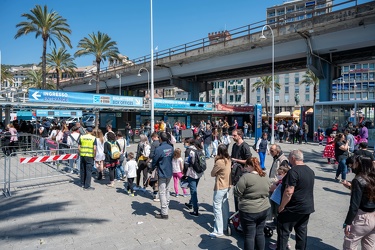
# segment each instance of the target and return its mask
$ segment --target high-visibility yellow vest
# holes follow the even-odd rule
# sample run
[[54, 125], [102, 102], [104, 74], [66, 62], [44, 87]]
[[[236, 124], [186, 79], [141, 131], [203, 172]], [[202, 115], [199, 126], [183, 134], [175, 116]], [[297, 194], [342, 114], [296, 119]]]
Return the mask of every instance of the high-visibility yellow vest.
[[80, 137], [80, 156], [93, 157], [94, 157], [94, 143], [96, 139], [93, 135], [89, 134], [87, 134]]

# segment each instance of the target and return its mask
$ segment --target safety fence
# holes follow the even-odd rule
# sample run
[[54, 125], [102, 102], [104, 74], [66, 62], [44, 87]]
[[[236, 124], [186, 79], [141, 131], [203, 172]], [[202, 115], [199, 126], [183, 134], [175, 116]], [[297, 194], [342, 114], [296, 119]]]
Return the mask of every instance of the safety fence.
[[10, 197], [12, 188], [29, 185], [31, 186], [39, 184], [47, 178], [63, 176], [74, 172], [78, 172], [79, 167], [78, 158], [78, 148], [59, 148], [58, 144], [55, 148], [46, 150], [15, 151], [8, 155], [4, 155], [4, 161], [0, 161], [0, 180], [3, 180], [3, 193], [6, 197]]

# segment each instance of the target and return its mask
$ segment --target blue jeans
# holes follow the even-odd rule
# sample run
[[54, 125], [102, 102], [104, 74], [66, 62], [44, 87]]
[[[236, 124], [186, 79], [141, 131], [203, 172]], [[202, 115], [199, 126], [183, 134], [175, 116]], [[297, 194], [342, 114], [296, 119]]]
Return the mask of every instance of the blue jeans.
[[338, 168], [336, 172], [336, 177], [340, 177], [339, 176], [341, 173], [341, 178], [342, 180], [346, 180], [346, 175], [348, 171], [348, 169], [346, 163], [346, 158], [344, 158], [339, 161], [339, 163]]
[[261, 167], [264, 171], [265, 168], [264, 164], [265, 162], [266, 152], [259, 152], [258, 155], [259, 153], [259, 158]]
[[248, 129], [245, 128], [244, 131], [244, 137], [245, 139], [248, 135]]
[[130, 146], [130, 137], [127, 133], [126, 138], [126, 146]]
[[80, 168], [80, 157], [78, 154], [77, 159], [70, 159], [69, 162], [69, 166], [70, 170], [73, 170], [74, 164], [75, 161], [77, 169], [78, 171]]
[[195, 179], [190, 177], [188, 177], [188, 180], [190, 189], [191, 199], [189, 200], [189, 204], [192, 205], [195, 212], [198, 212], [198, 201], [197, 192], [197, 188], [199, 181], [199, 179]]
[[125, 173], [123, 165], [123, 161], [121, 161], [118, 166], [117, 165], [115, 172], [116, 170], [116, 179], [120, 180], [123, 177], [125, 177]]
[[250, 249], [265, 250], [265, 241], [264, 230], [266, 218], [268, 213], [268, 209], [265, 210], [258, 213], [247, 213], [240, 210], [241, 225], [244, 233], [245, 238], [244, 245], [244, 249]]
[[209, 148], [210, 144], [204, 144], [205, 156], [207, 158], [211, 157], [210, 156]]
[[226, 230], [227, 228], [229, 214], [229, 210], [228, 195], [229, 194], [228, 189], [221, 189], [223, 190], [218, 190], [214, 191], [213, 200], [213, 209], [215, 221], [214, 226], [214, 231], [212, 232], [219, 234], [223, 234], [223, 230]]

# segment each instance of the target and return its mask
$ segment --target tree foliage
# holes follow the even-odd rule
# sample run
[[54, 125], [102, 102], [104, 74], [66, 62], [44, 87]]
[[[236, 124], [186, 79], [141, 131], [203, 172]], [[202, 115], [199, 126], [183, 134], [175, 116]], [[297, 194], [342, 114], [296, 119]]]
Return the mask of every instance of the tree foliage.
[[20, 16], [25, 17], [27, 21], [23, 21], [17, 24], [15, 28], [19, 28], [16, 33], [15, 38], [16, 39], [24, 35], [31, 33], [35, 33], [35, 37], [37, 38], [41, 37], [43, 41], [42, 64], [42, 83], [41, 87], [44, 88], [46, 87], [46, 59], [47, 41], [54, 44], [56, 47], [55, 39], [59, 40], [62, 46], [68, 45], [71, 49], [72, 48], [70, 40], [67, 34], [71, 34], [71, 31], [66, 19], [60, 16], [57, 12], [53, 11], [48, 11], [47, 4], [43, 8], [39, 5], [36, 5], [32, 10], [31, 8], [30, 13], [25, 13]]

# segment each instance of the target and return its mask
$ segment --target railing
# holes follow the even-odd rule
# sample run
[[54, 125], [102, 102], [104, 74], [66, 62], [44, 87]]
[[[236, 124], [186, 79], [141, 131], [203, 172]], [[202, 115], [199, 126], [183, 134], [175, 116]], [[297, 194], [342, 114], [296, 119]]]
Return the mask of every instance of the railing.
[[[250, 40], [251, 36], [261, 31], [264, 25], [268, 24], [277, 29], [286, 25], [312, 19], [315, 17], [320, 16], [345, 9], [351, 7], [358, 6], [358, 0], [348, 0], [346, 1], [336, 1], [336, 4], [329, 5], [328, 3], [325, 7], [314, 9], [316, 8], [310, 9], [310, 8], [287, 13], [281, 16], [275, 16], [275, 22], [269, 23], [265, 20], [253, 23], [248, 25], [233, 29], [228, 31], [231, 37], [230, 40], [247, 36]], [[206, 48], [212, 44], [208, 36], [200, 39], [180, 45], [163, 50], [154, 52], [154, 61], [158, 61], [159, 59], [170, 58], [173, 56], [181, 54], [186, 54], [191, 51], [200, 49], [204, 52]], [[145, 64], [151, 61], [151, 54], [150, 54], [130, 60], [135, 64], [128, 65], [105, 67], [100, 69], [100, 74], [109, 73], [119, 70]], [[305, 16], [311, 15], [312, 16], [301, 20], [294, 20], [302, 14]], [[227, 44], [228, 40], [223, 39], [223, 41], [217, 41], [213, 44]], [[324, 10], [326, 14], [319, 14], [323, 12]], [[89, 78], [88, 75], [82, 78]], [[333, 3], [333, 1], [329, 1], [329, 3]], [[314, 14], [318, 12], [318, 15]], [[287, 21], [293, 19], [293, 21]]]

